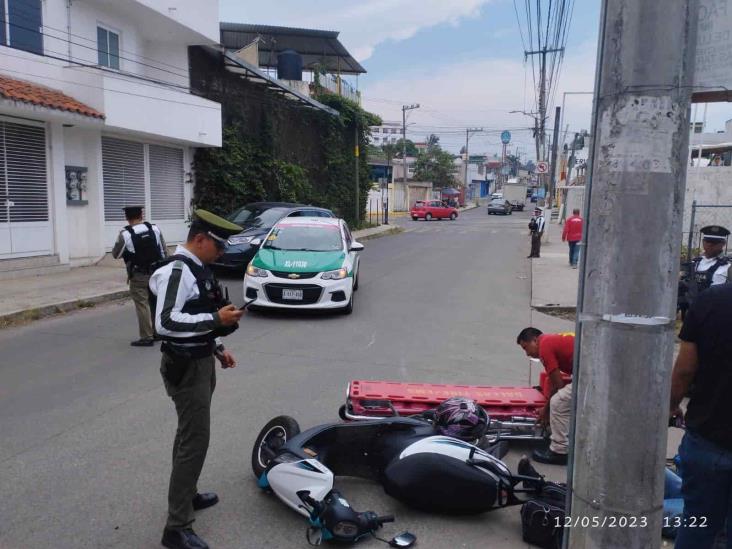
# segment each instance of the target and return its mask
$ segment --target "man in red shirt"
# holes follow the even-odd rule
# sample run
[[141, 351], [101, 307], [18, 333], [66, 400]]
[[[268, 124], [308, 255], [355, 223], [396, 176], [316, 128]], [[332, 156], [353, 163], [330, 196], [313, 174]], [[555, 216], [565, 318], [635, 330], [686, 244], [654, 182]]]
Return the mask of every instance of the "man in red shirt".
[[579, 244], [582, 238], [582, 234], [583, 220], [580, 216], [580, 209], [574, 209], [572, 216], [568, 218], [565, 222], [562, 236], [562, 240], [568, 242], [569, 248], [569, 262], [572, 268], [577, 268], [579, 253]]
[[545, 369], [550, 383], [550, 391], [548, 403], [540, 412], [539, 421], [546, 426], [548, 421], [551, 431], [550, 444], [547, 449], [533, 451], [533, 460], [543, 463], [566, 465], [568, 449], [568, 435], [570, 423], [572, 388], [571, 383], [565, 384], [562, 374], [572, 375], [574, 348], [574, 333], [545, 334], [533, 327], [522, 329], [516, 340], [528, 357], [540, 359]]

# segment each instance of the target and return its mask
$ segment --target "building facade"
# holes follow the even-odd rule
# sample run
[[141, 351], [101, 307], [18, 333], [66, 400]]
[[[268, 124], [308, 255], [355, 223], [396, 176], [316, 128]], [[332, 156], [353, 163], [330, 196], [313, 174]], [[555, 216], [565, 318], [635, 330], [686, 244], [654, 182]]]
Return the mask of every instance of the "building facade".
[[188, 46], [217, 44], [219, 39], [218, 4], [215, 0], [130, 0], [126, 2], [45, 0], [0, 0], [4, 16], [0, 21], [0, 271], [19, 258], [51, 258], [58, 266], [90, 265], [110, 250], [124, 221], [123, 205], [144, 205], [148, 219], [160, 226], [169, 243], [185, 239], [192, 186], [191, 163], [194, 148], [221, 146], [221, 105], [189, 93]]

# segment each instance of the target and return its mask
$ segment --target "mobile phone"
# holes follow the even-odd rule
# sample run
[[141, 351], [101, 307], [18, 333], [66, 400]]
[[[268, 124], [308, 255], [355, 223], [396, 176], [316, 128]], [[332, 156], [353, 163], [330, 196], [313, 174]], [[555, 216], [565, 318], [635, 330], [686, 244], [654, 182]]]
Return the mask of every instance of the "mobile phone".
[[256, 298], [244, 303], [239, 309], [240, 310], [245, 310], [249, 305], [255, 301], [256, 301]]

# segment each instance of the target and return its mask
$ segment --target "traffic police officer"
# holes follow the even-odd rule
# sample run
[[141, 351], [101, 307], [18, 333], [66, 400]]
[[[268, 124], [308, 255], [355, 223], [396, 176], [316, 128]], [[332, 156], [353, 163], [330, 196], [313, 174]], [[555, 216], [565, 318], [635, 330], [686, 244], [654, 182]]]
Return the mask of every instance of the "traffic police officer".
[[529, 228], [531, 239], [531, 250], [527, 258], [540, 258], [541, 238], [542, 238], [545, 226], [545, 220], [542, 209], [539, 207], [535, 207], [534, 214], [529, 223]]
[[679, 295], [679, 307], [683, 318], [689, 306], [701, 292], [714, 285], [727, 283], [730, 264], [730, 259], [724, 255], [727, 239], [730, 231], [724, 227], [717, 225], [710, 225], [701, 228], [703, 254], [693, 259], [689, 267], [689, 272], [680, 286]]
[[197, 483], [207, 452], [210, 433], [210, 404], [216, 381], [214, 355], [225, 369], [235, 367], [236, 363], [232, 354], [223, 347], [220, 337], [232, 333], [243, 313], [223, 297], [221, 289], [208, 265], [222, 254], [231, 235], [241, 232], [242, 228], [200, 208], [195, 211], [186, 243], [177, 247], [174, 254], [151, 276], [150, 283], [156, 331], [163, 340], [161, 370], [166, 392], [175, 404], [178, 420], [178, 425], [173, 448], [173, 459], [168, 498], [168, 517], [161, 542], [165, 547], [177, 549], [201, 549], [209, 546], [191, 530], [195, 511], [214, 505], [219, 501], [215, 493], [198, 493]]
[[155, 343], [150, 308], [148, 300], [148, 288], [150, 276], [153, 270], [153, 264], [166, 256], [166, 246], [161, 231], [157, 226], [143, 220], [143, 206], [128, 206], [123, 208], [128, 225], [120, 232], [112, 250], [112, 256], [116, 259], [122, 257], [126, 265], [131, 298], [135, 306], [138, 322], [140, 339], [131, 342], [131, 346], [151, 346]]

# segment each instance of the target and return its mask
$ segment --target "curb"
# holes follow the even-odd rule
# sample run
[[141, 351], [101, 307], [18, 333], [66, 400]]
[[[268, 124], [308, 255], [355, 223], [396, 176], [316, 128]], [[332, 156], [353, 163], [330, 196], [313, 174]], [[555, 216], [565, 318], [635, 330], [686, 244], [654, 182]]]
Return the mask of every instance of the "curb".
[[396, 234], [404, 232], [404, 228], [395, 226], [383, 231], [356, 237], [360, 240], [369, 240], [379, 238]]
[[29, 322], [79, 309], [88, 308], [104, 302], [113, 301], [129, 298], [129, 290], [122, 290], [80, 298], [56, 304], [32, 308], [0, 314], [0, 329], [20, 323]]

